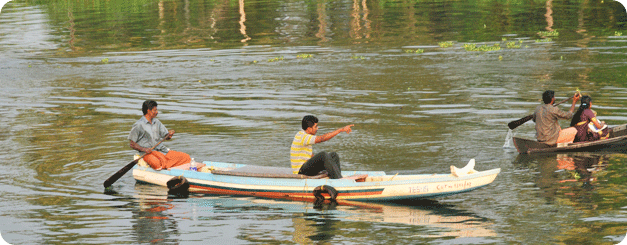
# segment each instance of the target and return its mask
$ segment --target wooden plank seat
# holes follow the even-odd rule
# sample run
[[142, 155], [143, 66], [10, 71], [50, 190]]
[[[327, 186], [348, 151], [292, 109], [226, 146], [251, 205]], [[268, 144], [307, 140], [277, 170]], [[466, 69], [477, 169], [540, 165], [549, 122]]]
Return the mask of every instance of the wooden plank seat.
[[328, 177], [328, 174], [321, 174], [314, 176], [310, 176], [299, 174], [293, 174], [292, 169], [290, 168], [280, 167], [260, 166], [249, 165], [231, 170], [211, 170], [211, 174], [221, 175], [225, 175], [247, 177], [272, 178], [284, 178], [307, 179], [318, 179]]

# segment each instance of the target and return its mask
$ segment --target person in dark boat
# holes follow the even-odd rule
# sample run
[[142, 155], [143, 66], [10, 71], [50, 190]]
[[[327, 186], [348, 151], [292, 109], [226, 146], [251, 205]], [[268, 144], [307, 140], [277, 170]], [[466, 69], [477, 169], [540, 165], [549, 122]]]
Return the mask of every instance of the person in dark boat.
[[294, 174], [301, 174], [311, 176], [318, 175], [321, 171], [326, 170], [330, 179], [337, 179], [342, 178], [338, 153], [332, 152], [327, 153], [323, 151], [313, 155], [313, 145], [319, 143], [329, 140], [342, 132], [351, 133], [353, 124], [340, 128], [334, 131], [319, 136], [315, 136], [318, 130], [318, 118], [312, 115], [307, 115], [302, 120], [302, 130], [297, 133], [294, 138], [291, 146], [290, 155], [291, 166]]
[[559, 143], [572, 143], [576, 134], [576, 130], [572, 127], [567, 128], [562, 130], [559, 123], [559, 119], [572, 119], [576, 103], [580, 99], [580, 95], [577, 92], [573, 97], [573, 101], [570, 110], [567, 112], [561, 110], [557, 107], [553, 105], [555, 101], [555, 97], [554, 96], [555, 92], [551, 90], [546, 90], [542, 96], [544, 104], [537, 106], [533, 115], [533, 120], [535, 123], [536, 135], [537, 141], [543, 143], [551, 145], [555, 145]]
[[597, 119], [597, 113], [591, 109], [592, 103], [592, 98], [586, 95], [581, 98], [581, 103], [577, 111], [572, 118], [570, 126], [576, 128], [577, 132], [575, 137], [574, 142], [587, 142], [594, 141], [602, 139], [607, 139], [609, 136], [609, 129], [605, 123]]
[[128, 138], [130, 142], [130, 147], [142, 153], [146, 153], [143, 160], [155, 170], [167, 169], [189, 163], [191, 161], [191, 157], [186, 153], [171, 150], [162, 144], [157, 145], [153, 150], [150, 149], [162, 139], [165, 138], [166, 140], [171, 139], [174, 134], [174, 130], [168, 130], [159, 120], [155, 118], [158, 114], [157, 106], [157, 102], [152, 100], [146, 100], [142, 105], [142, 111], [144, 115], [134, 124], [129, 134]]

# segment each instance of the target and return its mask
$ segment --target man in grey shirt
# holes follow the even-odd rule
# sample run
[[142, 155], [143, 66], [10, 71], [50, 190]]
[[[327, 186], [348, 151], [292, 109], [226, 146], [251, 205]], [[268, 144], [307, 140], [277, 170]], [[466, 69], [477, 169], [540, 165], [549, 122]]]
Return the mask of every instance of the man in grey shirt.
[[188, 163], [191, 161], [191, 157], [185, 153], [171, 150], [162, 144], [157, 145], [152, 151], [151, 148], [164, 138], [167, 140], [171, 139], [174, 133], [174, 130], [168, 130], [159, 120], [155, 118], [158, 114], [157, 106], [157, 102], [152, 100], [146, 100], [142, 106], [143, 117], [138, 120], [133, 126], [129, 134], [128, 138], [130, 142], [130, 147], [140, 152], [146, 153], [143, 160], [156, 170], [167, 169]]
[[543, 100], [544, 104], [536, 107], [533, 117], [533, 121], [537, 124], [535, 125], [536, 133], [536, 137], [539, 142], [545, 143], [551, 145], [555, 145], [558, 143], [572, 142], [576, 133], [575, 129], [574, 133], [569, 128], [562, 130], [559, 123], [559, 119], [571, 119], [574, 111], [576, 102], [580, 99], [580, 95], [577, 92], [573, 97], [573, 101], [570, 110], [567, 112], [562, 111], [557, 106], [552, 105], [555, 102], [554, 91], [548, 90], [543, 93]]

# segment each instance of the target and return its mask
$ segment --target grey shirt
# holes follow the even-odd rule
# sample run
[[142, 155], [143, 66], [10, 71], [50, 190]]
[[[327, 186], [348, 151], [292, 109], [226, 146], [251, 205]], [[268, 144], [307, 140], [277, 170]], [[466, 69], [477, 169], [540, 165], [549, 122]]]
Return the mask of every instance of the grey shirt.
[[[141, 147], [150, 148], [157, 144], [160, 140], [168, 135], [168, 129], [157, 119], [153, 117], [152, 122], [148, 122], [148, 120], [143, 115], [133, 126], [129, 134], [128, 139], [136, 143]], [[166, 155], [169, 150], [164, 144], [160, 144], [154, 149]]]
[[537, 124], [535, 125], [536, 133], [536, 137], [538, 142], [542, 142], [551, 145], [555, 145], [559, 136], [559, 132], [561, 129], [559, 122], [559, 119], [571, 119], [573, 115], [573, 112], [560, 110], [557, 106], [554, 106], [550, 104], [542, 104], [544, 105], [537, 106], [535, 110], [533, 120]]

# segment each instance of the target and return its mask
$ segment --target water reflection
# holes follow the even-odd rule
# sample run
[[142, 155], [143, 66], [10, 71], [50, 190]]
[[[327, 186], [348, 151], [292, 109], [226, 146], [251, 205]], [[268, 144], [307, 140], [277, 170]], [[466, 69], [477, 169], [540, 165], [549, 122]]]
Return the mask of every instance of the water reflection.
[[[623, 161], [627, 156], [623, 154], [581, 153], [568, 153], [566, 154], [540, 154], [536, 155], [520, 154], [513, 163], [522, 170], [528, 169], [532, 175], [518, 174], [522, 178], [530, 177], [534, 187], [528, 186], [528, 191], [520, 192], [534, 196], [527, 196], [521, 200], [527, 203], [535, 203], [535, 209], [542, 210], [537, 218], [543, 222], [553, 219], [559, 219], [566, 214], [573, 217], [567, 223], [561, 225], [562, 229], [560, 234], [554, 234], [551, 238], [566, 243], [578, 243], [591, 240], [588, 234], [594, 233], [601, 237], [609, 237], [621, 233], [627, 228], [624, 221], [624, 212], [620, 211], [627, 205], [624, 188], [627, 182], [624, 173], [627, 169]], [[598, 229], [594, 227], [613, 227], [612, 229]], [[538, 202], [536, 197], [542, 198], [545, 202]], [[542, 217], [545, 213], [551, 213], [550, 217]], [[590, 223], [595, 222], [593, 228]]]
[[540, 195], [549, 201], [554, 202], [561, 200], [568, 199], [574, 202], [573, 205], [588, 205], [591, 197], [595, 191], [601, 191], [594, 187], [598, 184], [599, 176], [605, 176], [602, 172], [608, 167], [611, 154], [579, 152], [579, 153], [554, 154], [539, 154], [535, 155], [523, 154], [519, 154], [514, 163], [531, 168], [538, 168], [540, 172], [538, 176], [535, 180], [535, 184], [542, 190]]
[[[592, 93], [610, 124], [625, 122], [624, 57], [626, 38], [614, 32], [623, 31], [627, 14], [612, 1], [551, 2], [552, 27], [547, 20], [546, 1], [507, 4], [496, 1], [387, 1], [353, 0], [330, 1], [202, 0], [94, 0], [86, 4], [57, 0], [13, 0], [0, 13], [0, 48], [3, 64], [0, 85], [0, 140], [7, 150], [0, 158], [2, 196], [7, 201], [0, 213], [12, 214], [1, 218], [2, 236], [20, 236], [22, 243], [149, 243], [151, 224], [166, 234], [154, 238], [185, 243], [199, 236], [210, 241], [289, 243], [295, 241], [293, 223], [305, 222], [304, 239], [359, 244], [366, 240], [379, 241], [378, 233], [391, 234], [383, 239], [404, 239], [446, 240], [450, 237], [491, 236], [500, 243], [515, 243], [540, 230], [550, 235], [568, 233], [585, 242], [585, 232], [601, 244], [607, 236], [624, 235], [627, 156], [613, 154], [601, 167], [565, 159], [561, 165], [556, 155], [508, 164], [513, 156], [498, 147], [505, 134], [501, 126], [533, 110], [538, 103], [537, 92], [548, 88], [563, 92], [578, 87]], [[102, 181], [132, 159], [125, 136], [140, 110], [135, 106], [148, 97], [164, 99], [164, 122], [183, 132], [172, 144], [204, 160], [243, 163], [282, 164], [298, 119], [312, 111], [324, 118], [327, 130], [351, 121], [360, 123], [354, 134], [323, 145], [332, 149], [342, 149], [347, 169], [380, 170], [433, 173], [474, 156], [487, 168], [501, 167], [518, 169], [501, 173], [493, 187], [463, 195], [464, 201], [451, 206], [441, 204], [315, 207], [308, 203], [261, 204], [252, 199], [212, 196], [193, 196], [185, 200], [168, 197], [166, 189], [143, 199], [129, 174], [118, 182], [117, 192], [138, 197], [115, 200], [100, 197]], [[462, 42], [498, 42], [513, 35], [524, 41], [522, 48], [480, 53], [463, 51]], [[533, 40], [548, 26], [561, 32], [550, 45], [535, 44]], [[426, 46], [424, 55], [403, 54], [398, 48], [408, 46]], [[516, 129], [518, 133], [533, 139], [532, 124]], [[438, 41], [456, 41], [453, 48], [437, 48]], [[296, 53], [315, 53], [315, 59], [296, 59]], [[536, 238], [536, 244], [554, 243], [558, 238]], [[565, 210], [556, 218], [538, 218], [556, 210]], [[280, 62], [262, 62], [284, 54], [286, 59]], [[369, 58], [352, 59], [356, 52]]]
[[[570, 38], [566, 32], [575, 30], [579, 35], [604, 36], [606, 31], [622, 28], [626, 15], [620, 3], [597, 1], [583, 1], [564, 8], [564, 3], [554, 4], [554, 0], [542, 1], [546, 11], [538, 11], [536, 4], [503, 4], [497, 1], [488, 1], [479, 3], [464, 1], [388, 1], [348, 0], [329, 2], [316, 0], [299, 2], [254, 0], [238, 0], [236, 5], [226, 1], [193, 0], [173, 1], [111, 1], [97, 0], [91, 5], [83, 5], [65, 1], [54, 0], [50, 1], [36, 1], [49, 13], [52, 26], [67, 26], [69, 16], [73, 31], [57, 30], [55, 34], [74, 51], [80, 50], [87, 51], [101, 50], [106, 51], [195, 48], [218, 47], [240, 47], [250, 45], [272, 45], [293, 44], [306, 46], [323, 43], [329, 40], [338, 45], [374, 43], [378, 44], [395, 43], [399, 46], [416, 45], [416, 41], [433, 45], [441, 41], [496, 41], [505, 35], [535, 38], [538, 31], [543, 30], [551, 31], [558, 29], [564, 33], [560, 37]], [[25, 1], [11, 1], [6, 5], [10, 7]], [[106, 21], [93, 20], [96, 14]], [[569, 27], [569, 23], [579, 23], [578, 27]]]
[[[442, 204], [432, 200], [424, 200], [408, 204], [351, 202], [315, 204], [310, 202], [267, 199], [262, 198], [207, 195], [194, 195], [186, 199], [170, 199], [165, 188], [152, 185], [137, 183], [136, 188], [136, 198], [140, 205], [139, 210], [133, 210], [133, 217], [136, 221], [133, 227], [138, 237], [138, 242], [166, 241], [178, 233], [177, 220], [221, 220], [220, 215], [237, 214], [251, 220], [268, 220], [289, 218], [293, 232], [289, 234], [290, 240], [302, 244], [306, 244], [332, 241], [337, 236], [344, 237], [355, 230], [346, 230], [347, 226], [361, 227], [357, 232], [363, 232], [364, 225], [373, 230], [381, 229], [381, 225], [390, 224], [414, 227], [424, 231], [410, 236], [418, 239], [451, 238], [458, 239], [469, 238], [494, 237], [498, 235], [492, 228], [493, 222], [468, 211], [460, 210], [452, 205]], [[241, 229], [236, 232], [251, 241], [260, 241], [263, 231], [254, 229], [254, 224], [244, 229], [231, 227], [230, 229]], [[179, 216], [167, 213], [176, 205], [193, 209], [191, 218], [189, 214]], [[212, 207], [208, 209], [200, 209], [196, 207]], [[345, 222], [357, 222], [353, 226]]]
[[132, 205], [139, 204], [131, 208], [133, 222], [132, 227], [137, 243], [178, 243], [178, 240], [171, 238], [180, 235], [176, 217], [167, 212], [175, 207], [171, 200], [167, 194], [167, 190], [163, 188], [154, 188], [148, 185], [140, 184], [136, 184], [135, 189], [136, 193], [135, 200], [138, 203], [133, 202]]

